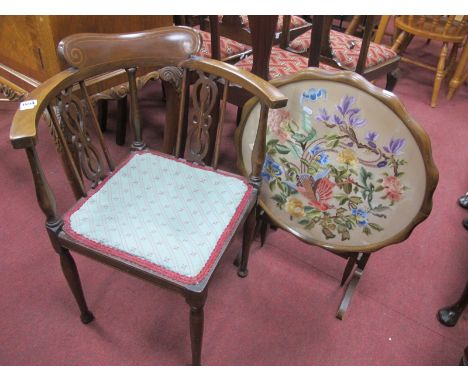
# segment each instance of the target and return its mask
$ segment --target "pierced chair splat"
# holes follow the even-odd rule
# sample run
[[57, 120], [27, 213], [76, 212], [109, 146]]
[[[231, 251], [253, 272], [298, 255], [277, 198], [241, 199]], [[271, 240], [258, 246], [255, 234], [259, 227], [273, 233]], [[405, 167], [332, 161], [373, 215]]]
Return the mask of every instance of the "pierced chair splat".
[[[409, 116], [400, 101], [393, 95], [372, 85], [361, 76], [351, 72], [330, 73], [311, 68], [288, 77], [271, 82], [290, 99], [287, 107], [273, 111], [269, 117], [266, 141], [266, 159], [262, 173], [263, 182], [259, 204], [271, 222], [307, 243], [319, 246], [347, 259], [341, 285], [353, 274], [336, 315], [342, 318], [350, 302], [351, 297], [371, 254], [386, 246], [400, 242], [408, 238], [414, 227], [428, 217], [432, 206], [432, 196], [438, 180], [438, 173], [432, 159], [429, 138], [419, 125]], [[246, 105], [236, 140], [239, 170], [243, 173], [249, 173], [250, 167], [248, 162], [255, 133], [255, 121], [260, 107], [251, 101]]]
[[[26, 150], [33, 176], [38, 203], [46, 218], [46, 228], [53, 247], [59, 256], [63, 272], [80, 310], [82, 323], [89, 324], [94, 318], [85, 299], [77, 269], [70, 250], [182, 295], [190, 307], [190, 330], [193, 365], [200, 365], [204, 322], [204, 307], [211, 278], [237, 231], [243, 227], [242, 258], [239, 274], [244, 276], [254, 228], [258, 192], [261, 182], [260, 172], [265, 158], [264, 142], [269, 109], [286, 106], [287, 99], [273, 86], [259, 78], [223, 62], [191, 56], [201, 48], [200, 33], [188, 27], [168, 27], [127, 35], [80, 34], [67, 37], [60, 43], [59, 51], [73, 66], [51, 78], [29, 94], [27, 100], [36, 100], [35, 108], [20, 110], [15, 114], [9, 137], [14, 148]], [[176, 156], [149, 150], [143, 140], [137, 95], [136, 76], [138, 69], [147, 67], [170, 68], [182, 75], [181, 103], [178, 118]], [[130, 120], [134, 135], [132, 150], [120, 164], [114, 165], [87, 92], [86, 79], [122, 68], [128, 73], [130, 104]], [[219, 170], [217, 166], [225, 105], [230, 86], [241, 86], [259, 100], [262, 105], [250, 176], [245, 177]], [[77, 201], [61, 216], [57, 211], [54, 193], [48, 183], [36, 150], [38, 122], [44, 111], [48, 118], [56, 149], [64, 165], [65, 172]], [[210, 142], [210, 129], [217, 129], [213, 164], [210, 168], [203, 163]], [[221, 89], [223, 94], [219, 122], [213, 126], [211, 115], [217, 104], [212, 101]], [[186, 147], [183, 142], [188, 125], [192, 128]], [[188, 78], [199, 76], [190, 90]], [[189, 112], [190, 100], [194, 102], [193, 115]], [[183, 160], [184, 151], [190, 154]]]

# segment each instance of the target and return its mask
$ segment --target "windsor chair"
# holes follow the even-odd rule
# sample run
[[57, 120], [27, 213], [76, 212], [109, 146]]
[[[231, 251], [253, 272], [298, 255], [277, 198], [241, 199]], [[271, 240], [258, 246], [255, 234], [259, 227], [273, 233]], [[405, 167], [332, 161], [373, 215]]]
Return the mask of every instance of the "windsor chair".
[[[289, 232], [304, 242], [321, 247], [347, 260], [341, 282], [342, 287], [352, 275], [335, 316], [342, 320], [371, 254], [387, 246], [407, 239], [415, 226], [428, 217], [432, 206], [432, 196], [438, 181], [438, 172], [432, 159], [429, 138], [422, 128], [408, 115], [403, 105], [396, 96], [373, 85], [357, 73], [341, 71], [332, 73], [315, 68], [310, 68], [289, 76], [271, 81], [289, 100], [287, 107], [273, 111], [269, 116], [266, 140], [266, 159], [262, 173], [263, 183], [258, 204], [274, 225]], [[236, 136], [238, 167], [242, 175], [250, 172], [249, 156], [256, 133], [255, 121], [261, 106], [250, 100], [244, 107], [243, 117]]]
[[[443, 79], [453, 70], [458, 50], [462, 45], [466, 37], [468, 29], [467, 16], [426, 16], [399, 16], [395, 18], [395, 27], [401, 31], [391, 49], [402, 55], [409, 41], [415, 36], [441, 42], [442, 46], [438, 61], [437, 66], [432, 66], [410, 58], [402, 57], [403, 62], [404, 61], [435, 72], [434, 84], [431, 99], [431, 107], [437, 106], [437, 99]], [[446, 64], [449, 47], [449, 43], [453, 45], [449, 55], [447, 66]]]
[[[238, 274], [244, 277], [255, 221], [255, 211], [261, 178], [260, 173], [264, 161], [266, 125], [269, 109], [285, 106], [288, 100], [268, 82], [223, 62], [192, 56], [200, 49], [201, 39], [198, 31], [185, 27], [168, 27], [132, 34], [79, 34], [70, 36], [60, 41], [59, 53], [70, 66], [32, 91], [14, 116], [9, 137], [14, 148], [25, 150], [32, 172], [38, 204], [46, 217], [45, 226], [55, 251], [59, 256], [62, 270], [79, 307], [82, 323], [89, 324], [94, 318], [85, 299], [76, 265], [70, 250], [182, 295], [190, 307], [190, 333], [193, 365], [200, 365], [204, 322], [204, 306], [212, 276], [236, 232], [243, 226], [242, 260]], [[136, 73], [147, 66], [158, 69], [161, 76], [182, 75], [181, 102], [178, 118], [178, 132], [175, 156], [149, 150], [143, 141], [136, 86]], [[130, 104], [130, 125], [134, 133], [132, 151], [120, 164], [115, 165], [105, 142], [88, 94], [86, 82], [90, 77], [123, 68], [128, 75]], [[262, 106], [258, 135], [252, 155], [252, 173], [246, 178], [217, 169], [224, 113], [228, 92], [237, 85], [258, 98]], [[36, 149], [39, 119], [44, 112], [49, 121], [51, 134], [76, 201], [63, 215], [58, 215], [54, 193], [47, 180]], [[203, 165], [209, 141], [209, 129], [217, 129], [213, 163], [211, 167]], [[219, 123], [213, 127], [211, 117], [218, 91], [223, 93]], [[183, 142], [182, 134], [191, 120], [187, 143]], [[198, 77], [190, 89], [190, 76]], [[189, 110], [189, 99], [193, 100], [193, 108]]]

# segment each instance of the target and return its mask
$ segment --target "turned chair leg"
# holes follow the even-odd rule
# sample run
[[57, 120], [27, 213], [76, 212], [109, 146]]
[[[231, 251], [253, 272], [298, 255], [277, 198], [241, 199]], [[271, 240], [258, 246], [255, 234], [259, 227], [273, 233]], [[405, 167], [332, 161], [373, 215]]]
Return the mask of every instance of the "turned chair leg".
[[441, 85], [445, 73], [444, 71], [446, 58], [448, 50], [448, 44], [443, 42], [443, 46], [440, 55], [437, 67], [434, 83], [431, 101], [431, 107], [435, 107], [437, 103], [437, 100]]
[[122, 146], [125, 144], [127, 124], [127, 97], [125, 96], [117, 101], [118, 103], [117, 108], [118, 112], [117, 113], [116, 138], [116, 144]]
[[445, 307], [439, 310], [437, 316], [439, 322], [446, 326], [452, 327], [455, 326], [458, 320], [462, 314], [464, 310], [468, 304], [468, 283], [467, 283], [463, 292], [461, 296], [458, 301], [454, 304], [450, 306]]
[[186, 301], [190, 307], [190, 334], [191, 340], [192, 362], [193, 366], [201, 366], [201, 359], [202, 345], [204, 326], [204, 305], [206, 301], [206, 292], [202, 294], [197, 296], [187, 296]]
[[249, 214], [244, 225], [242, 249], [240, 264], [238, 272], [238, 276], [242, 278], [248, 276], [248, 270], [247, 268], [249, 255], [251, 244], [254, 238], [256, 221], [256, 208], [254, 207]]
[[59, 253], [61, 266], [64, 275], [73, 294], [79, 307], [81, 314], [80, 318], [83, 323], [86, 324], [90, 323], [94, 318], [93, 314], [89, 310], [87, 306], [78, 272], [75, 262], [68, 249], [62, 248], [60, 255]]
[[458, 88], [464, 81], [468, 75], [468, 70], [465, 74], [465, 79], [463, 73], [465, 67], [468, 61], [468, 42], [465, 42], [460, 59], [459, 60], [454, 73], [449, 83], [449, 90], [447, 98], [450, 101]]
[[[342, 320], [347, 310], [350, 303], [355, 290], [370, 256], [370, 253], [359, 253], [354, 259], [357, 266], [352, 277], [351, 281], [350, 281], [340, 304], [340, 306], [336, 314], [336, 318]], [[348, 260], [347, 268], [348, 268], [350, 261], [351, 256]], [[353, 264], [353, 262], [350, 263]]]
[[391, 50], [392, 50], [399, 54], [400, 52], [400, 47], [401, 45], [408, 35], [408, 33], [404, 31], [402, 31], [398, 36], [391, 48]]

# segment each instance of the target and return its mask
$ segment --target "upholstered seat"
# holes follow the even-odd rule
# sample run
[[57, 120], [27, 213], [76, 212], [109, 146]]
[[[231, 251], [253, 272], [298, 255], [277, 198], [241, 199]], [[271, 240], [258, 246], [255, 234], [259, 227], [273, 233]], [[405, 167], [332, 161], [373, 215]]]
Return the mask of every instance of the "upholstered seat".
[[[358, 62], [360, 50], [361, 50], [362, 39], [357, 37], [333, 30], [330, 30], [330, 43], [333, 53], [338, 61], [344, 66], [352, 70], [355, 70]], [[366, 69], [387, 61], [397, 56], [395, 52], [389, 48], [382, 45], [371, 42], [369, 48], [365, 64]], [[304, 33], [293, 40], [290, 44], [290, 48], [291, 48], [298, 52], [305, 52], [309, 49], [311, 41], [311, 33]]]
[[77, 203], [64, 217], [64, 231], [77, 241], [91, 248], [139, 265], [175, 280], [189, 284], [196, 284], [209, 272], [227, 239], [237, 226], [242, 212], [247, 207], [252, 188], [246, 181], [234, 175], [217, 171], [153, 152], [143, 151], [133, 155], [91, 194]]
[[[238, 55], [245, 52], [249, 52], [252, 48], [250, 46], [228, 38], [226, 37], [220, 36], [220, 59], [224, 60], [230, 57]], [[199, 31], [202, 37], [202, 46], [198, 54], [203, 57], [212, 58], [212, 52], [211, 33], [204, 31]]]
[[[269, 78], [273, 79], [292, 74], [308, 67], [308, 58], [277, 47], [272, 47], [269, 65]], [[236, 63], [235, 65], [247, 71], [251, 71], [253, 62], [253, 56], [250, 56]], [[338, 70], [326, 64], [320, 63], [320, 68], [329, 71], [335, 71]]]

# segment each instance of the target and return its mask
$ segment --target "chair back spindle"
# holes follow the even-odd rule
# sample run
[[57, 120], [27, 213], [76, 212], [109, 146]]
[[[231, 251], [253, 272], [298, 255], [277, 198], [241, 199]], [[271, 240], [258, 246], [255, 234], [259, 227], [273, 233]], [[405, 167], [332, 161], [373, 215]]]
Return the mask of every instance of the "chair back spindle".
[[126, 69], [129, 83], [130, 109], [130, 125], [134, 133], [134, 141], [132, 145], [132, 149], [137, 150], [143, 150], [146, 146], [143, 141], [142, 136], [141, 126], [140, 115], [138, 104], [137, 93], [136, 74], [137, 68], [134, 67]]

